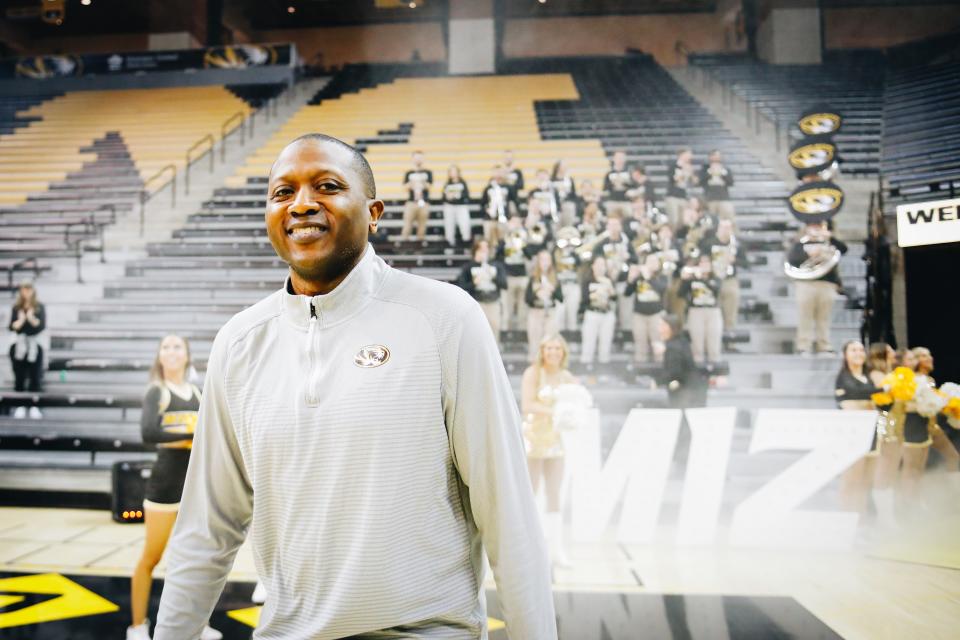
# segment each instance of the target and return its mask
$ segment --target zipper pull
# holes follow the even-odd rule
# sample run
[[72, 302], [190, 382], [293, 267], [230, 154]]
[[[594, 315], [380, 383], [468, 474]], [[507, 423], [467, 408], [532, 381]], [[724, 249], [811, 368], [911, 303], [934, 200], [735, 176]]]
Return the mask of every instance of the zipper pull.
[[314, 305], [312, 301], [310, 303], [310, 312], [311, 320], [316, 320], [317, 318], [316, 310]]

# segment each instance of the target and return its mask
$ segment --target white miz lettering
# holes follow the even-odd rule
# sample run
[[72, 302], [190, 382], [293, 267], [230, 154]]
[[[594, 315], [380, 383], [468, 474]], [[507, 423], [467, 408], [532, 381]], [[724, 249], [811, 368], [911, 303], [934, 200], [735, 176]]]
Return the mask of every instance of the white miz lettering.
[[782, 472], [738, 506], [734, 513], [727, 541], [733, 545], [755, 547], [805, 547], [844, 549], [852, 544], [858, 518], [856, 513], [835, 511], [795, 510], [798, 506], [860, 458], [869, 450], [875, 429], [876, 413], [872, 411], [798, 410], [766, 409], [757, 412], [749, 454], [772, 450], [812, 450], [808, 454]]
[[718, 518], [721, 506], [736, 417], [736, 408], [723, 408], [686, 409], [686, 417], [692, 435], [678, 521], [677, 543], [687, 545], [704, 545], [713, 543], [716, 534]]
[[593, 410], [590, 424], [564, 435], [569, 467], [572, 471], [571, 479], [573, 535], [576, 540], [593, 541], [600, 539], [622, 494], [623, 500], [618, 536], [620, 542], [639, 544], [652, 541], [681, 421], [681, 410], [634, 409], [630, 413], [605, 463], [601, 463], [599, 411]]

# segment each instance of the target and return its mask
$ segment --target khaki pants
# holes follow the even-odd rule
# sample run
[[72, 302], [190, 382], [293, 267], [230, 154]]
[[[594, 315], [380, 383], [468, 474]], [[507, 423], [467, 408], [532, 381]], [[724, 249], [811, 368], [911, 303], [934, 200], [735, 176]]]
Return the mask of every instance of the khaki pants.
[[599, 363], [604, 364], [610, 362], [616, 319], [615, 311], [609, 311], [604, 313], [588, 310], [584, 314], [582, 333], [581, 358], [581, 364], [593, 364], [594, 357], [599, 345]]
[[837, 291], [836, 284], [820, 280], [813, 281], [796, 281], [796, 293], [798, 308], [798, 319], [795, 351], [810, 351], [814, 345], [817, 350], [824, 351], [831, 350], [830, 333], [833, 305]]
[[735, 328], [737, 322], [740, 296], [740, 287], [738, 277], [728, 277], [723, 280], [721, 286], [718, 299], [723, 318], [723, 327], [725, 331], [729, 331]]
[[422, 240], [425, 238], [427, 223], [429, 216], [429, 204], [420, 205], [415, 201], [409, 201], [405, 203], [403, 213], [403, 222], [401, 234], [401, 238], [409, 238], [414, 222], [417, 222], [417, 239]]
[[690, 307], [687, 319], [687, 329], [691, 337], [691, 349], [695, 361], [703, 363], [705, 354], [707, 362], [718, 362], [721, 357], [722, 335], [722, 315], [720, 309], [716, 307]]
[[682, 216], [682, 212], [688, 203], [686, 199], [672, 196], [667, 196], [664, 201], [665, 212], [668, 218], [670, 226], [676, 229], [679, 225]]
[[[662, 313], [647, 315], [633, 312], [632, 327], [634, 346], [634, 359], [637, 364], [653, 361], [661, 361], [653, 347], [660, 342], [659, 331], [659, 326]], [[654, 357], [651, 360], [651, 353]]]
[[569, 201], [565, 201], [561, 203], [560, 216], [560, 227], [575, 225], [577, 216], [577, 207], [575, 202]]
[[681, 282], [679, 274], [671, 278], [664, 295], [664, 305], [668, 313], [675, 315], [679, 320], [681, 327], [685, 326], [685, 314], [687, 306], [687, 302], [685, 298], [679, 295], [679, 289]]
[[455, 230], [458, 226], [462, 240], [465, 242], [471, 241], [471, 223], [468, 205], [443, 204], [443, 216], [445, 237], [448, 244], [455, 245]]
[[525, 301], [525, 295], [529, 279], [527, 276], [507, 276], [507, 288], [505, 293], [506, 297], [503, 306], [502, 328], [506, 330], [516, 329], [519, 330], [523, 327], [526, 316], [527, 307]]
[[529, 308], [527, 313], [528, 353], [529, 362], [533, 363], [536, 360], [541, 340], [546, 336], [557, 333], [557, 308], [546, 309], [536, 308]]
[[631, 213], [631, 206], [630, 202], [624, 201], [606, 201], [604, 204], [606, 212], [608, 217], [618, 212], [624, 221], [630, 217]]
[[728, 200], [709, 201], [707, 204], [708, 211], [720, 219], [728, 219], [735, 222], [735, 210], [733, 204]]
[[479, 303], [490, 325], [498, 347], [500, 346], [500, 333], [501, 311], [501, 304], [499, 300], [494, 302], [483, 302]]
[[504, 237], [502, 229], [502, 224], [497, 220], [486, 218], [483, 222], [484, 237], [489, 242], [491, 253], [495, 252], [500, 239]]
[[561, 284], [564, 301], [560, 310], [558, 321], [561, 329], [570, 331], [576, 330], [578, 325], [577, 318], [582, 294], [580, 285], [575, 281], [568, 281]]
[[630, 330], [632, 326], [633, 306], [634, 302], [632, 297], [624, 297], [624, 293], [626, 289], [626, 282], [619, 282], [614, 285], [617, 293], [617, 327], [622, 331]]

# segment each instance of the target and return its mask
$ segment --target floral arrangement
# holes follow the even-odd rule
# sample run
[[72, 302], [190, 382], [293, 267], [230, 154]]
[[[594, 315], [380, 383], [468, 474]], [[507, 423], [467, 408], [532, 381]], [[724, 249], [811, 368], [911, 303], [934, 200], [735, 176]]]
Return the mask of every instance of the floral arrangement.
[[939, 392], [946, 398], [946, 403], [942, 410], [947, 417], [950, 426], [956, 429], [960, 429], [960, 386], [956, 383], [951, 382], [941, 385]]
[[577, 384], [565, 384], [557, 387], [554, 394], [555, 400], [553, 416], [555, 427], [561, 430], [575, 430], [589, 421], [589, 413], [593, 406], [593, 399], [590, 393], [584, 386]]
[[878, 407], [886, 409], [896, 405], [901, 411], [911, 411], [929, 419], [942, 411], [947, 415], [951, 425], [960, 429], [960, 385], [953, 383], [946, 383], [938, 391], [924, 374], [919, 375], [907, 367], [898, 367], [881, 381], [882, 391], [872, 394], [871, 399]]

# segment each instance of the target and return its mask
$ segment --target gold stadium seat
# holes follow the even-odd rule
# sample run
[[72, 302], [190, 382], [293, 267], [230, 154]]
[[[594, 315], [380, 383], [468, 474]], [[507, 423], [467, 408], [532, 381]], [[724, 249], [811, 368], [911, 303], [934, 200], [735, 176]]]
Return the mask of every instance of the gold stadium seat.
[[110, 132], [117, 132], [125, 144], [142, 179], [147, 179], [163, 166], [173, 164], [182, 171], [187, 149], [204, 135], [210, 134], [219, 140], [222, 122], [238, 111], [249, 114], [250, 108], [245, 102], [221, 86], [100, 91], [84, 91], [72, 92], [19, 112], [18, 115], [41, 118], [9, 134], [0, 136], [0, 203], [7, 205], [22, 203], [31, 195], [43, 191], [97, 158], [96, 154], [79, 151]]
[[539, 100], [575, 100], [579, 98], [571, 77], [566, 74], [537, 75], [491, 76], [452, 78], [405, 78], [302, 108], [266, 143], [252, 155], [228, 182], [229, 186], [241, 186], [250, 177], [266, 176], [275, 157], [289, 141], [307, 132], [322, 132], [355, 145], [359, 140], [375, 138], [380, 131], [397, 130], [402, 123], [413, 125], [408, 141], [401, 144], [369, 144], [366, 154], [377, 177], [380, 198], [399, 199], [403, 197], [402, 174], [411, 167], [410, 155], [415, 149], [425, 152], [425, 165], [434, 171], [434, 194], [438, 194], [450, 163], [459, 165], [472, 193], [478, 195], [490, 176], [492, 167], [502, 159], [504, 149], [512, 149], [517, 165], [524, 170], [529, 183], [538, 168], [550, 169], [557, 159], [565, 159], [575, 180], [601, 181], [608, 164], [599, 140], [541, 140], [534, 103]]

